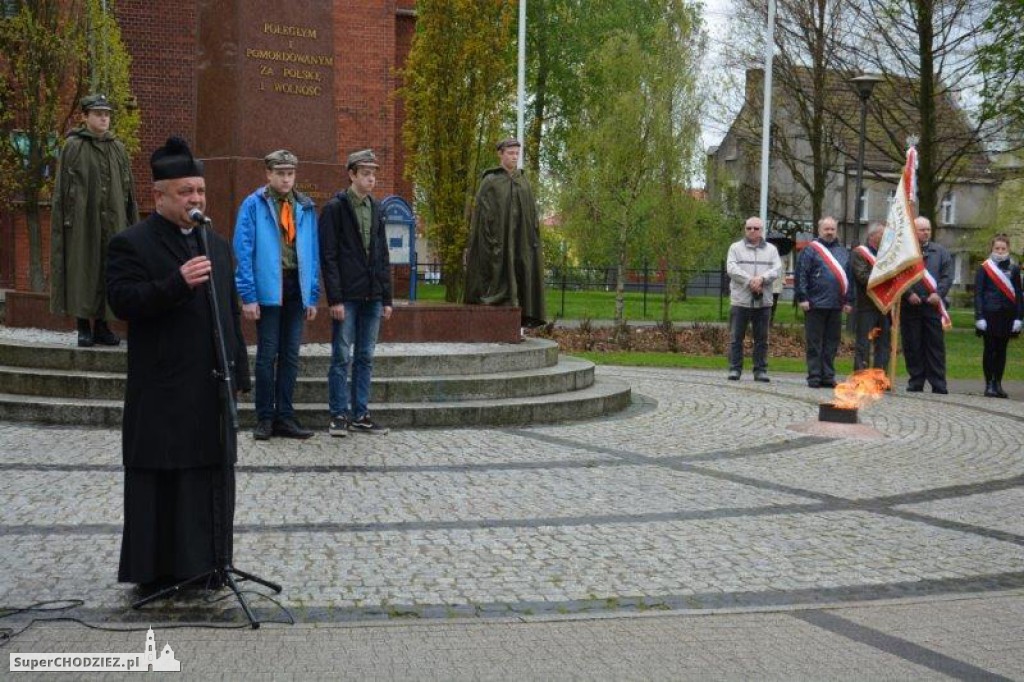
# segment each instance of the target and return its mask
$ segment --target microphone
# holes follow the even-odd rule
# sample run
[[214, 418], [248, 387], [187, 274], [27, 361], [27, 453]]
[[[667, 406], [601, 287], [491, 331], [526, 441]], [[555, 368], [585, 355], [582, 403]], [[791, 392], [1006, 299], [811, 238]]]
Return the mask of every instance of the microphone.
[[205, 225], [209, 225], [212, 221], [207, 217], [197, 208], [192, 208], [188, 213], [189, 218], [196, 224]]

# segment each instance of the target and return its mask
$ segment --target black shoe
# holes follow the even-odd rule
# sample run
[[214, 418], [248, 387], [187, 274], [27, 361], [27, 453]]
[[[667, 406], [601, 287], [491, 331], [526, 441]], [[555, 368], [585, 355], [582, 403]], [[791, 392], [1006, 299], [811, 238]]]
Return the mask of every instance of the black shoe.
[[754, 377], [754, 382], [761, 382], [766, 383], [770, 382], [770, 378], [768, 376], [766, 372], [755, 372]]
[[347, 437], [349, 428], [349, 421], [347, 417], [342, 416], [338, 417], [332, 417], [329, 423], [328, 432], [331, 437]]
[[996, 390], [996, 386], [994, 381], [986, 381], [984, 396], [994, 398], [999, 396]]
[[728, 380], [735, 381], [739, 381], [742, 373], [738, 370], [730, 370], [728, 374]]
[[262, 419], [264, 420], [259, 420], [253, 431], [253, 436], [255, 440], [269, 440], [273, 433], [273, 422], [269, 419]]
[[360, 418], [352, 421], [349, 426], [349, 430], [353, 432], [368, 433], [376, 435], [383, 435], [388, 433], [389, 429], [381, 426], [372, 421], [368, 414]]
[[97, 344], [107, 346], [119, 346], [121, 338], [111, 331], [104, 320], [99, 319], [95, 321], [93, 329], [93, 341]]
[[906, 389], [907, 392], [923, 392], [923, 386], [909, 385], [908, 385]]
[[949, 391], [945, 388], [938, 388], [933, 386], [932, 389], [932, 393], [935, 394], [947, 395]]
[[830, 380], [823, 380], [820, 384], [821, 388], [836, 388], [836, 383], [833, 378]]
[[1008, 394], [1004, 390], [1001, 385], [1001, 381], [997, 380], [993, 382], [995, 390], [996, 396], [999, 398], [1008, 398]]
[[78, 318], [77, 321], [77, 328], [78, 336], [77, 343], [79, 347], [92, 347], [94, 344], [94, 339], [92, 329], [88, 319]]
[[821, 388], [821, 383], [818, 381], [811, 381], [809, 380], [806, 385], [810, 388], [815, 388], [813, 389]]
[[294, 418], [284, 418], [273, 421], [273, 435], [289, 438], [300, 439], [308, 439], [314, 435], [313, 431], [302, 427]]

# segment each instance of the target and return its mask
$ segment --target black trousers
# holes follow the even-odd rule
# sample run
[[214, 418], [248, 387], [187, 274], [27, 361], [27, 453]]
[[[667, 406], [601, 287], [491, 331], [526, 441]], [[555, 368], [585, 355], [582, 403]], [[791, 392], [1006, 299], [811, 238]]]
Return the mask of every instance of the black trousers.
[[841, 340], [842, 309], [819, 309], [813, 308], [805, 313], [805, 330], [807, 374], [808, 384], [827, 382], [834, 382], [835, 378], [834, 360]]
[[752, 327], [753, 339], [753, 368], [755, 373], [767, 371], [768, 328], [770, 324], [771, 307], [750, 308], [737, 306], [732, 306], [730, 312], [730, 332], [729, 365], [730, 371], [741, 371], [743, 364], [743, 343], [748, 325]]
[[986, 382], [992, 381], [1001, 382], [1005, 368], [1009, 338], [1005, 336], [999, 337], [986, 334], [983, 338], [984, 339], [983, 362], [983, 369]]
[[902, 342], [907, 370], [909, 375], [908, 388], [921, 389], [926, 381], [931, 385], [933, 390], [947, 390], [944, 335], [940, 316], [933, 306], [923, 303], [916, 306], [907, 304], [901, 307], [901, 327]]
[[[891, 322], [889, 316], [880, 312], [877, 308], [873, 307], [869, 309], [856, 310], [854, 317], [856, 340], [854, 363], [855, 371], [863, 370], [871, 366], [885, 370], [889, 364], [891, 341]], [[873, 328], [881, 328], [881, 333], [873, 342], [867, 337]], [[874, 362], [871, 364], [872, 354]]]

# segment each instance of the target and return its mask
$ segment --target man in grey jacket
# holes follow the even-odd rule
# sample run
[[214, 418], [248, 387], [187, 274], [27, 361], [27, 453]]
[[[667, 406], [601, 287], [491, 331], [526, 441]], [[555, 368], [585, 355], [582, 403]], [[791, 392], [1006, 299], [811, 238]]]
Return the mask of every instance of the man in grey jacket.
[[768, 382], [767, 363], [768, 331], [772, 306], [771, 286], [773, 281], [782, 276], [782, 264], [776, 247], [764, 240], [764, 226], [762, 220], [755, 216], [747, 219], [744, 228], [744, 238], [732, 244], [729, 249], [727, 259], [727, 270], [730, 280], [730, 319], [729, 380], [739, 380], [742, 372], [743, 358], [743, 342], [748, 324], [752, 327], [754, 343], [753, 356], [754, 381]]

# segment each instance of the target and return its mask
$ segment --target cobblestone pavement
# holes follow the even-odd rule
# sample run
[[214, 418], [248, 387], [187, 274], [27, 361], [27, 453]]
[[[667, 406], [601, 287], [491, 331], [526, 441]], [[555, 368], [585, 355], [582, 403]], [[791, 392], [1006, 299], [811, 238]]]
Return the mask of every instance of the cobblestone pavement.
[[[186, 667], [229, 675], [338, 675], [337, 660], [351, 661], [344, 675], [353, 678], [678, 678], [1024, 679], [1024, 455], [1024, 403], [968, 396], [894, 393], [861, 417], [887, 437], [869, 441], [808, 435], [787, 428], [814, 419], [825, 392], [809, 389], [796, 377], [765, 384], [725, 382], [720, 372], [603, 367], [598, 372], [631, 382], [635, 405], [624, 414], [598, 421], [526, 428], [397, 430], [385, 437], [329, 438], [324, 432], [305, 442], [240, 438], [235, 563], [284, 585], [279, 600], [300, 624], [292, 629], [268, 625], [257, 633], [167, 629], [182, 623], [239, 621], [234, 599], [211, 603], [194, 595], [132, 611], [134, 591], [116, 582], [122, 498], [118, 431], [0, 424], [0, 603], [11, 608], [45, 600], [83, 599], [68, 615], [94, 623], [153, 624], [172, 643]], [[48, 625], [31, 628], [6, 647], [12, 651], [134, 651], [139, 637]], [[253, 594], [253, 607], [268, 620], [285, 615], [273, 603]], [[30, 616], [7, 618], [16, 629]]]

